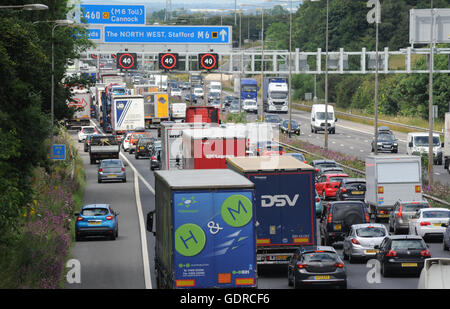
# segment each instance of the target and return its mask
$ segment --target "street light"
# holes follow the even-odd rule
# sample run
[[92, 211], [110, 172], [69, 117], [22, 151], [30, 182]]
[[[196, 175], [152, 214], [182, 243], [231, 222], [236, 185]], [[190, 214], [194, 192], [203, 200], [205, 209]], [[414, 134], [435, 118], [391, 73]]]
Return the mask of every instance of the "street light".
[[48, 10], [48, 6], [43, 4], [27, 4], [25, 5], [18, 5], [4, 6], [0, 6], [0, 9], [20, 9], [28, 11], [44, 10]]

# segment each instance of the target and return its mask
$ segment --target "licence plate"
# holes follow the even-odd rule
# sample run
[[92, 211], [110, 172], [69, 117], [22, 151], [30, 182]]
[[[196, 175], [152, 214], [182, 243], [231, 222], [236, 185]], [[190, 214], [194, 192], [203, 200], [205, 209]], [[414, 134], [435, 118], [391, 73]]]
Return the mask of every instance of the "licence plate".
[[441, 227], [443, 225], [440, 223], [434, 223], [433, 226]]
[[101, 223], [101, 221], [89, 221], [89, 225], [100, 225]]
[[416, 267], [419, 265], [416, 263], [402, 263], [401, 266], [404, 267]]
[[334, 224], [334, 230], [341, 230], [342, 228], [341, 224]]
[[376, 254], [378, 251], [379, 250], [365, 250], [365, 254]]
[[288, 256], [286, 255], [279, 255], [281, 256], [276, 256], [276, 260], [287, 260], [288, 258]]
[[140, 146], [140, 150], [144, 150], [144, 147], [142, 146]]
[[362, 191], [354, 191], [353, 190], [352, 195], [361, 195], [365, 193]]
[[114, 174], [110, 174], [111, 175], [107, 175], [109, 176], [107, 177], [114, 178], [118, 176]]
[[314, 280], [328, 280], [330, 279], [330, 275], [321, 275], [317, 276], [314, 276]]
[[389, 214], [379, 214], [378, 217], [382, 218], [386, 218], [389, 217]]

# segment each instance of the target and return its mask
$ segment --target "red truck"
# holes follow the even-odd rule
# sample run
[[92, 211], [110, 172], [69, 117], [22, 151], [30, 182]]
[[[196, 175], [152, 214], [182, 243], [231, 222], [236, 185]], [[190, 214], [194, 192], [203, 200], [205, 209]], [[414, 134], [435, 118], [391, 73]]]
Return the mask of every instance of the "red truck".
[[246, 138], [244, 134], [235, 129], [214, 127], [213, 128], [199, 129], [188, 129], [183, 131], [183, 169], [223, 169], [227, 168], [226, 163], [226, 157], [236, 157], [245, 156], [247, 148]]
[[220, 124], [219, 109], [215, 107], [211, 106], [190, 106], [186, 108], [186, 111], [185, 122], [190, 123], [196, 122], [203, 123], [213, 123]]

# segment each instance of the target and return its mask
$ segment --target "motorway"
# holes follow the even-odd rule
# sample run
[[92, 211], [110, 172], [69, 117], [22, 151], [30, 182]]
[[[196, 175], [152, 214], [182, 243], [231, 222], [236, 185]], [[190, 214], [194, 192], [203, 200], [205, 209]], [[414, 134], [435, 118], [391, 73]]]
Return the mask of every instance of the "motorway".
[[[71, 253], [71, 258], [79, 261], [81, 266], [81, 283], [66, 283], [65, 288], [72, 289], [146, 289], [156, 288], [154, 277], [154, 235], [145, 230], [145, 216], [149, 211], [154, 209], [154, 176], [149, 167], [149, 160], [144, 158], [136, 160], [134, 156], [122, 151], [120, 156], [127, 164], [127, 183], [97, 183], [97, 166], [89, 164], [88, 154], [83, 151], [83, 144], [77, 142], [75, 132], [71, 132], [84, 163], [87, 184], [83, 204], [96, 203], [109, 203], [113, 209], [120, 212], [119, 219], [119, 237], [114, 241], [97, 238], [90, 239], [74, 243]], [[361, 125], [339, 120], [335, 136], [330, 134], [330, 149], [342, 151], [362, 158], [370, 152], [371, 129]], [[364, 263], [351, 264], [345, 261], [348, 278], [348, 289], [416, 289], [418, 281], [418, 277], [408, 277], [380, 278], [371, 284], [367, 277], [370, 270]], [[285, 266], [272, 269], [262, 269], [259, 274], [258, 288], [267, 289], [288, 289], [287, 278]], [[302, 125], [302, 133], [301, 138], [318, 145], [323, 145], [323, 134], [310, 134], [309, 127], [305, 124], [308, 117], [306, 113], [295, 111], [292, 119], [297, 119]], [[440, 241], [428, 243], [433, 257], [443, 257], [450, 258], [450, 252], [444, 252]], [[404, 143], [400, 143], [400, 153], [404, 152]], [[337, 250], [342, 256], [342, 251], [338, 245]], [[443, 179], [448, 178], [447, 174], [442, 173]], [[256, 116], [250, 115], [249, 120]], [[398, 139], [404, 138], [399, 134]]]

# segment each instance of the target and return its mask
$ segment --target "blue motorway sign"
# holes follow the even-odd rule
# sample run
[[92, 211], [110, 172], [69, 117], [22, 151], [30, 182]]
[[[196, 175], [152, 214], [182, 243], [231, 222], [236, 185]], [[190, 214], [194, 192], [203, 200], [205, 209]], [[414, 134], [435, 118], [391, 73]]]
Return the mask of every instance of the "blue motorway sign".
[[99, 5], [81, 4], [80, 8], [82, 12], [82, 16], [86, 19], [85, 22], [89, 24], [124, 24], [145, 25], [146, 10], [144, 5]]
[[231, 27], [227, 26], [105, 26], [104, 31], [104, 43], [161, 43], [163, 44], [176, 43], [193, 44], [191, 43], [210, 44], [231, 44]]
[[88, 29], [88, 39], [93, 40], [100, 40], [101, 38], [101, 29]]
[[66, 158], [66, 145], [64, 144], [54, 144], [52, 147], [52, 156], [53, 160], [65, 160]]

